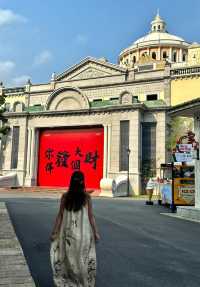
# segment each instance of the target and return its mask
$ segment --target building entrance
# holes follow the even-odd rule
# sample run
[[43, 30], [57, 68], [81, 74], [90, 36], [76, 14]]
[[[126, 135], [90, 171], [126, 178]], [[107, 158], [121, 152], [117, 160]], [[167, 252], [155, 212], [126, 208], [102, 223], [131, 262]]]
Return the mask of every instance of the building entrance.
[[71, 174], [76, 170], [81, 170], [85, 175], [86, 187], [90, 189], [100, 189], [100, 181], [103, 176], [103, 159], [104, 137], [104, 133], [103, 128], [99, 127], [94, 128], [62, 129], [53, 130], [49, 129], [40, 131], [38, 170], [38, 186], [59, 187], [68, 187]]

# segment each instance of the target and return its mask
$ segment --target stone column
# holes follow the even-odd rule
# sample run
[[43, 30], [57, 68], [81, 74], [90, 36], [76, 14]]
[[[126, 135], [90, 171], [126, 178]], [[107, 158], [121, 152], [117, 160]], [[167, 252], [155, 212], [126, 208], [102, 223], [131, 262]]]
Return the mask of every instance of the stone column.
[[139, 59], [139, 48], [136, 53], [136, 60], [138, 63]]
[[106, 125], [104, 125], [104, 154], [103, 169], [103, 177], [106, 178], [107, 176], [107, 172], [108, 168], [107, 170], [108, 158], [108, 126]]
[[27, 154], [26, 163], [27, 161], [26, 166], [26, 176], [29, 176], [30, 174], [30, 161], [31, 145], [31, 139], [32, 135], [31, 132], [32, 132], [30, 128], [28, 128], [28, 135], [27, 150]]
[[108, 151], [107, 167], [107, 171], [108, 173], [110, 172], [110, 168], [111, 154], [111, 131], [112, 133], [111, 128], [111, 124], [108, 124], [108, 148], [107, 153]]
[[[196, 208], [200, 208], [200, 176], [199, 178], [200, 170], [200, 160], [195, 160], [195, 206]], [[194, 129], [197, 141], [200, 142], [200, 117], [195, 117], [194, 124]]]
[[172, 47], [170, 47], [169, 52], [169, 60], [172, 61]]
[[35, 172], [36, 156], [35, 148], [36, 150], [36, 145], [35, 128], [29, 128], [28, 140], [27, 157], [27, 173], [25, 181], [25, 185], [27, 186], [31, 186], [36, 184], [35, 181]]
[[159, 46], [158, 51], [158, 60], [161, 60], [161, 48]]
[[35, 151], [35, 128], [31, 128], [32, 133], [31, 146], [30, 161], [30, 174], [31, 178], [33, 177], [34, 173], [34, 163], [35, 157], [34, 159]]
[[103, 156], [103, 177], [107, 177], [107, 169], [108, 153], [108, 126], [106, 125], [104, 125], [104, 141]]
[[159, 174], [160, 164], [166, 162], [166, 116], [165, 112], [159, 112], [155, 114], [157, 123], [156, 126], [156, 164], [157, 176], [159, 176]]
[[182, 62], [183, 54], [183, 50], [181, 48], [179, 51], [179, 62]]
[[141, 152], [141, 118], [140, 111], [138, 110], [137, 109], [131, 117], [129, 131], [129, 146], [130, 152], [129, 163], [130, 181], [131, 185], [130, 192], [136, 195], [140, 193], [141, 186], [140, 179], [141, 174], [140, 173]]
[[128, 56], [129, 60], [129, 66], [131, 69], [132, 65], [131, 54], [129, 52], [129, 58]]

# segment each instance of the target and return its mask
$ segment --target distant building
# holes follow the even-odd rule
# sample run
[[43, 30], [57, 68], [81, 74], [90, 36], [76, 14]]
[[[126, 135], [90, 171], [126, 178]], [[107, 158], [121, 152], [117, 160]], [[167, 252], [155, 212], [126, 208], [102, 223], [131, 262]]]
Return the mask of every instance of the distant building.
[[[158, 174], [160, 164], [167, 161], [167, 155], [165, 147], [167, 136], [168, 111], [169, 107], [199, 96], [200, 49], [198, 44], [190, 44], [179, 37], [169, 34], [166, 30], [166, 24], [157, 13], [155, 18], [151, 23], [151, 31], [145, 36], [134, 42], [131, 46], [120, 53], [118, 65], [109, 63], [106, 59], [96, 59], [89, 57], [58, 75], [53, 74], [49, 83], [33, 84], [29, 81], [25, 86], [8, 88], [0, 86], [0, 95], [6, 95], [6, 100], [4, 117], [8, 122], [11, 129], [2, 148], [2, 169], [3, 175], [15, 170], [17, 174], [17, 185], [24, 186], [67, 186], [70, 174], [73, 170], [82, 169], [86, 175], [86, 183], [89, 188], [98, 189], [101, 178], [110, 178], [114, 179], [121, 175], [126, 175], [129, 169], [131, 189], [131, 194], [138, 194], [142, 192], [141, 179], [149, 171], [154, 175]], [[129, 147], [130, 155], [126, 152]]]

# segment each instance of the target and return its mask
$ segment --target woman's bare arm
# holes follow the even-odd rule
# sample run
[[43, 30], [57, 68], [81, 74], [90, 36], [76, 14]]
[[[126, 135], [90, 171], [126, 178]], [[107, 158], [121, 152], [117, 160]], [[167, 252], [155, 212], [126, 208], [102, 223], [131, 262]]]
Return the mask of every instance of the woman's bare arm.
[[63, 217], [63, 215], [65, 207], [65, 193], [64, 193], [61, 198], [60, 204], [60, 208], [54, 224], [53, 231], [52, 229], [52, 234], [51, 238], [54, 239], [57, 235], [59, 233]]
[[95, 240], [99, 240], [100, 238], [96, 224], [95, 219], [93, 212], [92, 203], [91, 197], [89, 195], [88, 200], [88, 215], [91, 226], [94, 234]]

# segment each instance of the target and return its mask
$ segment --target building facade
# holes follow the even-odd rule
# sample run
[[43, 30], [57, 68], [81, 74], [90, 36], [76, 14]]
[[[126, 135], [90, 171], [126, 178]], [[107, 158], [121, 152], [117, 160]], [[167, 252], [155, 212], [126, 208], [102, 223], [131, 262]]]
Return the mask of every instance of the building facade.
[[[115, 179], [122, 175], [126, 176], [129, 172], [131, 194], [136, 194], [142, 193], [142, 177], [151, 175], [155, 176], [159, 174], [160, 164], [167, 161], [166, 145], [168, 116], [167, 111], [172, 104], [177, 103], [176, 96], [181, 97], [177, 92], [177, 83], [181, 79], [177, 71], [186, 67], [188, 71], [193, 66], [191, 52], [198, 54], [198, 47], [193, 47], [182, 39], [166, 32], [166, 24], [158, 14], [151, 24], [151, 30], [149, 34], [135, 42], [131, 47], [121, 52], [118, 65], [109, 63], [105, 58], [97, 59], [89, 57], [58, 75], [53, 74], [49, 82], [42, 84], [32, 84], [30, 80], [25, 86], [8, 88], [0, 86], [0, 96], [6, 96], [4, 119], [10, 128], [9, 133], [2, 138], [1, 151], [1, 169], [3, 175], [13, 172], [17, 174], [17, 186], [67, 186], [69, 177], [73, 170], [80, 169], [84, 171], [89, 188], [99, 189], [101, 178]], [[194, 79], [198, 79], [197, 72]]]

